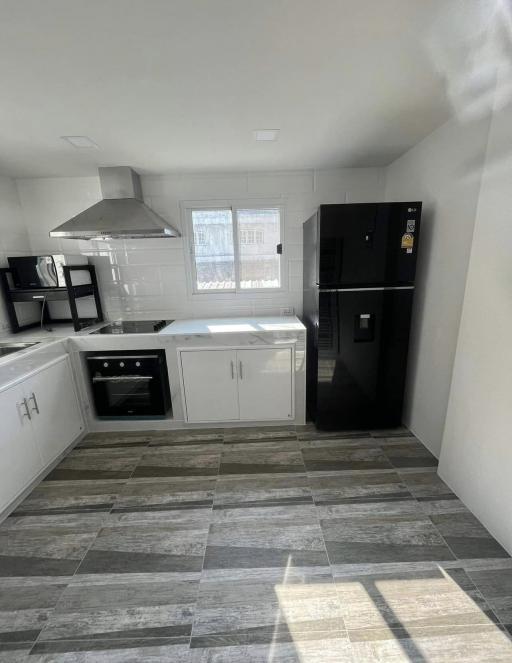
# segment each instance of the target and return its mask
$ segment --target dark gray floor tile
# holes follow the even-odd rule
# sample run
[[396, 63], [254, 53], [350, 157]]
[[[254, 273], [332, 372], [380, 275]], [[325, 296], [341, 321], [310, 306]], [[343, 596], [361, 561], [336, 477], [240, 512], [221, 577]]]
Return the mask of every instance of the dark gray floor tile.
[[296, 516], [316, 518], [316, 515], [306, 474], [287, 473], [289, 474], [269, 474], [237, 476], [221, 476], [217, 482], [212, 517], [212, 522], [257, 518], [270, 519], [277, 518], [292, 519]]
[[315, 472], [324, 472], [366, 470], [391, 469], [392, 467], [389, 461], [381, 450], [372, 446], [368, 448], [336, 447], [330, 445], [323, 447], [310, 447], [301, 449], [307, 471], [312, 473]]
[[117, 448], [144, 447], [149, 444], [151, 437], [151, 432], [133, 432], [94, 433], [85, 436], [77, 446], [76, 449], [97, 448]]
[[400, 426], [395, 428], [389, 429], [375, 429], [370, 431], [371, 436], [377, 438], [383, 438], [406, 437], [414, 437], [410, 431], [404, 426]]
[[130, 524], [126, 526], [106, 527], [102, 529], [84, 559], [78, 570], [78, 574], [119, 574], [173, 572], [196, 572], [201, 571], [207, 532], [207, 526], [191, 523], [153, 523], [147, 524]]
[[401, 499], [410, 498], [411, 494], [400, 477], [394, 469], [380, 470], [335, 472], [311, 475], [309, 479], [315, 503], [319, 505], [326, 504], [356, 504], [361, 501], [367, 501], [385, 499]]
[[341, 618], [339, 601], [330, 572], [312, 573], [300, 582], [291, 582], [284, 569], [280, 580], [270, 580], [265, 572], [249, 579], [231, 578], [227, 576], [220, 581], [201, 582], [194, 624], [193, 634], [195, 638], [203, 637], [202, 643], [197, 639], [195, 646], [209, 646], [207, 639], [233, 645], [270, 643], [275, 639], [279, 641], [293, 641], [296, 634], [338, 631], [344, 627]]
[[131, 476], [145, 448], [141, 446], [136, 447], [128, 447], [75, 449], [47, 476], [46, 481], [60, 481], [126, 479]]
[[191, 649], [207, 656], [208, 663], [239, 663], [243, 661], [254, 663], [354, 663], [351, 653], [351, 647], [347, 637], [343, 632], [329, 632], [324, 634], [318, 633], [294, 634], [293, 641], [287, 640], [282, 641], [277, 633], [274, 641], [260, 644], [249, 644], [235, 645], [230, 643], [230, 639], [222, 636], [206, 638], [192, 638], [192, 648], [197, 647], [203, 642], [208, 642], [210, 649]]
[[55, 526], [51, 527], [41, 526], [21, 528], [0, 529], [0, 576], [6, 577], [43, 576], [69, 576], [73, 574], [95, 538], [99, 529], [98, 524], [75, 526]]
[[286, 425], [282, 426], [245, 427], [233, 428], [224, 428], [224, 442], [231, 443], [238, 441], [252, 441], [256, 442], [266, 440], [277, 440], [296, 439], [295, 427], [291, 425]]
[[381, 514], [385, 515], [414, 514], [422, 513], [418, 503], [411, 495], [394, 469], [385, 470], [369, 470], [311, 473], [309, 477], [318, 514], [321, 519], [331, 518]]
[[321, 524], [330, 561], [333, 565], [431, 561], [455, 559], [435, 528], [427, 517], [415, 515], [378, 515], [353, 518], [322, 519]]
[[132, 638], [109, 640], [96, 639], [90, 640], [46, 641], [37, 643], [32, 650], [28, 659], [28, 663], [138, 663], [144, 661], [156, 663], [207, 663], [207, 657], [198, 657], [189, 649], [189, 637], [163, 638], [150, 638]]
[[235, 451], [230, 450], [223, 452], [221, 460], [220, 471], [220, 475], [241, 475], [275, 473], [300, 473], [304, 474], [305, 469], [302, 457], [299, 451], [277, 451], [272, 448], [252, 451], [245, 450]]
[[162, 508], [175, 506], [184, 508], [208, 505], [212, 505], [216, 482], [216, 477], [199, 478], [195, 477], [154, 477], [152, 478], [140, 478], [130, 479], [120, 490], [114, 505], [114, 511], [143, 509], [150, 507]]
[[191, 476], [198, 477], [217, 476], [220, 461], [221, 445], [196, 444], [186, 449], [181, 448], [178, 449], [166, 446], [151, 448], [142, 457], [133, 474], [133, 478], [170, 477]]
[[417, 468], [409, 469], [405, 468], [397, 471], [401, 480], [416, 498], [444, 498], [451, 499], [456, 497], [455, 495], [444, 482], [437, 473], [437, 467], [433, 467], [416, 469]]
[[493, 568], [492, 564], [486, 564], [483, 562], [479, 569], [468, 570], [468, 574], [503, 624], [512, 624], [512, 568]]
[[80, 576], [67, 587], [62, 596], [57, 608], [51, 615], [38, 641], [77, 640], [123, 640], [131, 638], [169, 638], [190, 636], [199, 581], [188, 581], [169, 580], [150, 574], [133, 578], [125, 575], [120, 578], [105, 578], [101, 584], [89, 578], [81, 581]]
[[295, 428], [298, 440], [314, 440], [334, 438], [339, 439], [349, 439], [366, 438], [370, 437], [369, 431], [346, 430], [344, 431], [323, 431], [316, 428], [314, 424], [309, 423], [303, 426], [297, 426]]
[[66, 583], [58, 580], [52, 582], [40, 583], [36, 581], [30, 583], [13, 581], [8, 583], [4, 580], [0, 587], [0, 643], [19, 642], [34, 642], [45, 625], [56, 604], [66, 587]]
[[508, 554], [481, 524], [476, 517], [468, 512], [444, 513], [431, 516], [431, 520], [440, 532], [453, 552], [459, 559], [482, 558], [509, 558]]
[[397, 468], [420, 468], [437, 467], [438, 461], [415, 437], [393, 438], [387, 437], [380, 439], [381, 447], [393, 466]]
[[303, 519], [297, 518], [291, 521], [277, 519], [268, 521], [255, 519], [218, 524], [213, 524], [210, 528], [204, 563], [204, 569], [268, 568], [305, 567], [327, 567], [328, 563], [321, 531], [316, 519]]
[[204, 445], [213, 444], [213, 445], [222, 444], [224, 436], [222, 428], [213, 428], [211, 429], [195, 429], [155, 432], [150, 438], [150, 446], [175, 446], [186, 447], [189, 445], [200, 444]]
[[33, 645], [32, 643], [0, 643], [0, 663], [25, 663], [29, 660], [28, 655]]
[[123, 487], [126, 480], [103, 480], [99, 479], [88, 481], [43, 481], [33, 490], [14, 512], [15, 516], [33, 515], [35, 516], [79, 513], [91, 511], [108, 512], [112, 507], [117, 496]]
[[386, 627], [379, 629], [356, 631], [348, 631], [355, 663], [452, 663], [456, 661], [462, 663], [505, 663], [512, 660], [512, 643], [500, 627], [494, 624], [465, 624], [452, 626], [412, 627], [405, 629], [391, 629]]

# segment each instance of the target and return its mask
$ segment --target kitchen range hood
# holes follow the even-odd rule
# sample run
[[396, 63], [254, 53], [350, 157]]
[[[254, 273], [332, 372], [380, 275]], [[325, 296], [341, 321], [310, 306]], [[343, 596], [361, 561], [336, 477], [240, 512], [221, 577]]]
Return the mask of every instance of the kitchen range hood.
[[180, 233], [153, 211], [143, 202], [140, 176], [130, 167], [123, 166], [119, 167], [99, 167], [99, 175], [103, 199], [49, 232], [50, 237], [59, 238], [91, 240], [106, 239], [168, 238], [179, 237]]

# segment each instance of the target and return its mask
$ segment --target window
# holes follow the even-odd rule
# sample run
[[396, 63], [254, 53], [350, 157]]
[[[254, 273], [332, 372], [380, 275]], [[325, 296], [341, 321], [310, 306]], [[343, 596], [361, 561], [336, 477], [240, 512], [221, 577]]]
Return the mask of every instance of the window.
[[239, 229], [240, 245], [249, 244], [260, 244], [264, 243], [264, 230], [259, 230]]
[[194, 241], [195, 245], [202, 245], [206, 244], [206, 233], [205, 229], [202, 228], [198, 228], [194, 230]]
[[191, 248], [194, 292], [276, 289], [281, 287], [281, 255], [277, 252], [281, 239], [281, 213], [279, 208], [220, 208], [216, 209], [190, 209], [191, 236], [194, 242]]

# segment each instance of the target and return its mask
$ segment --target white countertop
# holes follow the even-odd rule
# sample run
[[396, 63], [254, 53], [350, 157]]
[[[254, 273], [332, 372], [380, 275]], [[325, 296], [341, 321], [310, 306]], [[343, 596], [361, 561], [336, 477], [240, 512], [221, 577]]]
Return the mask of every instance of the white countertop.
[[214, 318], [176, 320], [160, 331], [158, 335], [209, 335], [221, 333], [255, 333], [297, 331], [304, 331], [305, 327], [296, 316], [260, 316], [254, 317]]

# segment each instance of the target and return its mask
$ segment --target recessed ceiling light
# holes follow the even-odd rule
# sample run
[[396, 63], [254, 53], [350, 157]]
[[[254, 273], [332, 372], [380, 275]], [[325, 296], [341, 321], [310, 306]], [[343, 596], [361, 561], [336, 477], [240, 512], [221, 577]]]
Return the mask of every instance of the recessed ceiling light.
[[256, 141], [276, 141], [279, 133], [279, 129], [264, 129], [262, 130], [255, 130], [253, 133]]
[[78, 149], [87, 149], [94, 148], [98, 149], [99, 146], [96, 143], [86, 136], [61, 136], [62, 139], [70, 143], [74, 147]]

